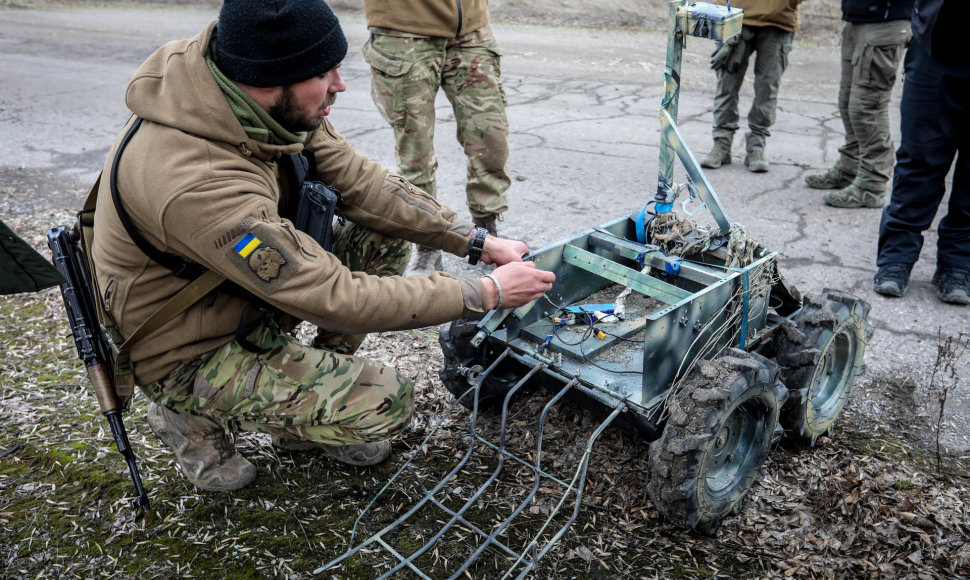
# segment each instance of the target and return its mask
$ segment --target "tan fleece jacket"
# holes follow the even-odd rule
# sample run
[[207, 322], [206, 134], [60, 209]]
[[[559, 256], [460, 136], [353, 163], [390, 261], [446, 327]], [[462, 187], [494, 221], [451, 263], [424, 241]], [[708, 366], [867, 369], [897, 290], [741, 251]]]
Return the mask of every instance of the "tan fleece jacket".
[[[193, 260], [219, 273], [287, 313], [335, 331], [360, 332], [419, 327], [444, 323], [472, 312], [465, 304], [481, 306], [485, 289], [475, 275], [459, 279], [440, 272], [427, 277], [377, 277], [351, 271], [278, 213], [282, 198], [275, 159], [281, 154], [299, 153], [303, 145], [271, 146], [249, 139], [210, 74], [203, 59], [215, 29], [215, 21], [194, 38], [169, 43], [152, 55], [137, 71], [127, 87], [126, 102], [133, 113], [146, 120], [126, 148], [119, 163], [118, 184], [124, 206], [141, 234], [158, 249]], [[315, 152], [320, 180], [342, 191], [346, 218], [374, 230], [464, 256], [472, 223], [457, 219], [454, 211], [357, 153], [328, 123], [308, 135], [307, 146]], [[108, 157], [98, 197], [93, 252], [99, 285], [110, 313], [125, 336], [187, 284], [143, 254], [126, 233], [115, 211], [108, 184], [117, 142]], [[138, 344], [132, 350], [137, 384], [155, 382], [179, 366], [232, 340], [246, 302], [217, 290]], [[242, 239], [259, 241], [251, 252], [238, 251]]]
[[489, 18], [486, 0], [364, 0], [365, 15], [368, 27], [379, 27], [404, 32], [435, 37], [454, 38], [473, 32], [488, 24]]
[[[788, 31], [796, 31], [799, 27], [799, 15], [798, 8], [803, 0], [731, 0], [731, 6], [744, 9], [743, 24], [747, 26], [775, 26]], [[725, 0], [718, 0], [718, 4], [725, 4]]]

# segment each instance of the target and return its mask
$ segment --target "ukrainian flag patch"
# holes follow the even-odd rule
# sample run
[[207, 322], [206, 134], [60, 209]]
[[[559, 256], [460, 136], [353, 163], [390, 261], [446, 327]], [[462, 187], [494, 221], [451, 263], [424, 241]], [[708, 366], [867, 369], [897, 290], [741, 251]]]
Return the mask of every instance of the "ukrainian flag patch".
[[247, 233], [233, 246], [233, 250], [243, 258], [247, 258], [262, 242], [261, 240], [251, 233]]

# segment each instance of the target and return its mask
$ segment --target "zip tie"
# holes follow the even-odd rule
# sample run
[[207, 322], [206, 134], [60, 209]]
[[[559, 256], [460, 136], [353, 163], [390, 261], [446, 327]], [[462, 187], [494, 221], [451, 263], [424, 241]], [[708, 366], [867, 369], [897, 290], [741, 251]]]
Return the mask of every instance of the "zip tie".
[[498, 294], [498, 303], [495, 309], [501, 309], [503, 304], [503, 293], [502, 288], [498, 280], [493, 274], [490, 273], [485, 275], [485, 277], [491, 279], [495, 286], [497, 290]]

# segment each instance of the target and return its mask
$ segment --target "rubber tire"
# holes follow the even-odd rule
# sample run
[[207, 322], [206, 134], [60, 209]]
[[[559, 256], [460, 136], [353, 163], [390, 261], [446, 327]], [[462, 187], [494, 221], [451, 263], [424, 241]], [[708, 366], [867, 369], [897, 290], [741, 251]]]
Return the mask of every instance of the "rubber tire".
[[749, 353], [731, 348], [714, 361], [701, 361], [679, 390], [668, 399], [668, 419], [660, 438], [650, 444], [649, 453], [651, 476], [648, 486], [648, 493], [661, 515], [676, 525], [714, 536], [725, 516], [739, 511], [743, 498], [760, 475], [760, 471], [774, 440], [781, 406], [787, 394], [778, 377], [778, 367], [773, 361], [755, 353]]
[[776, 360], [782, 368], [782, 380], [789, 389], [790, 397], [781, 414], [781, 422], [787, 434], [800, 444], [814, 446], [819, 436], [830, 433], [848, 402], [857, 379], [865, 370], [864, 360], [865, 347], [873, 332], [867, 317], [871, 306], [862, 299], [826, 288], [818, 297], [806, 297], [803, 309], [792, 320], [794, 327], [789, 326], [777, 335]]
[[439, 377], [447, 390], [458, 399], [459, 403], [470, 411], [474, 409], [474, 394], [478, 392], [479, 412], [492, 415], [500, 413], [505, 398], [518, 378], [514, 375], [509, 376], [506, 367], [496, 368], [475, 391], [468, 392], [474, 383], [459, 371], [460, 367], [480, 366], [483, 372], [489, 365], [485, 355], [487, 341], [477, 349], [469, 343], [478, 331], [476, 324], [481, 319], [480, 315], [454, 321], [445, 329], [440, 332], [438, 341], [444, 356], [444, 368], [439, 370]]

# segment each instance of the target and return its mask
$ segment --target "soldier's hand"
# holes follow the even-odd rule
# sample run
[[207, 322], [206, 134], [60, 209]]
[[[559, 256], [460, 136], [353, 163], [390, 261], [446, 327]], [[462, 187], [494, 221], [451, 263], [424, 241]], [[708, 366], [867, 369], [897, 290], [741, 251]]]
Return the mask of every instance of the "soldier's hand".
[[529, 253], [529, 248], [522, 241], [493, 237], [495, 236], [488, 235], [485, 240], [481, 260], [484, 264], [495, 264], [500, 266], [515, 262], [521, 262], [523, 256]]
[[507, 264], [496, 269], [490, 274], [496, 279], [501, 287], [502, 295], [501, 305], [499, 305], [499, 293], [493, 280], [489, 278], [484, 278], [483, 282], [486, 289], [485, 304], [488, 309], [501, 308], [515, 308], [521, 306], [541, 297], [550, 290], [555, 279], [555, 274], [551, 272], [537, 269], [533, 262], [523, 262], [519, 261]]
[[739, 36], [734, 36], [726, 41], [718, 44], [717, 49], [712, 53], [710, 63], [712, 69], [717, 70], [723, 67], [737, 46], [739, 40]]

